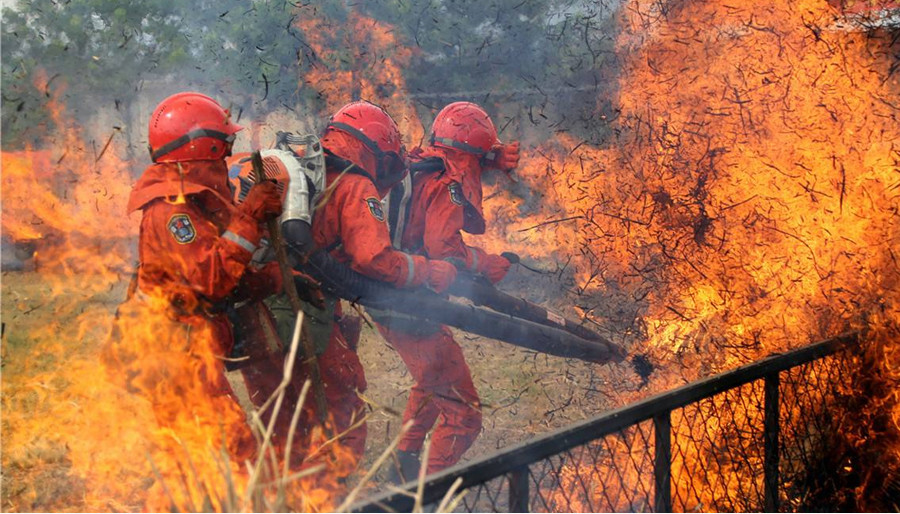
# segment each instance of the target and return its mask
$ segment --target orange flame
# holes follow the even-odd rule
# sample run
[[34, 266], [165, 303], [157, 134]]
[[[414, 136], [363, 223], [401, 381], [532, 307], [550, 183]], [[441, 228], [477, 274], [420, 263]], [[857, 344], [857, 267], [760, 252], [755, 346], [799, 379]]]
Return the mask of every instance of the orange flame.
[[[502, 183], [485, 195], [493, 249], [511, 249], [538, 259], [572, 260], [580, 290], [590, 295], [619, 297], [642, 303], [643, 340], [638, 349], [679, 372], [658, 372], [651, 387], [656, 390], [668, 389], [764, 356], [851, 329], [870, 328], [884, 378], [895, 385], [900, 377], [896, 350], [900, 336], [900, 286], [898, 205], [900, 201], [900, 126], [897, 107], [898, 78], [891, 68], [897, 45], [888, 37], [830, 29], [839, 13], [823, 1], [787, 1], [737, 4], [718, 0], [667, 2], [633, 0], [624, 5], [619, 50], [625, 58], [618, 102], [622, 113], [615, 129], [618, 136], [609, 147], [593, 147], [568, 136], [541, 148], [516, 171], [522, 180], [545, 197], [539, 214], [531, 214], [524, 200], [506, 192]], [[674, 468], [673, 493], [707, 510], [749, 471], [730, 470], [728, 481], [696, 495]], [[895, 392], [877, 402], [888, 411], [894, 431], [900, 427], [900, 412]], [[673, 421], [674, 434], [703, 430], [723, 434], [714, 416], [697, 428]], [[706, 463], [702, 450], [687, 448], [683, 468]], [[884, 455], [885, 462], [900, 462], [900, 446], [893, 444]], [[585, 314], [614, 326], [616, 320], [606, 313], [589, 311]], [[738, 421], [759, 415], [742, 406]]]
[[[543, 192], [540, 215], [500, 184], [484, 196], [491, 250], [513, 250], [533, 258], [571, 259], [580, 291], [592, 295], [620, 295], [643, 304], [640, 349], [660, 361], [680, 364], [678, 373], [658, 374], [652, 387], [663, 389], [849, 328], [869, 327], [873, 367], [895, 385], [899, 375], [900, 293], [898, 199], [900, 158], [896, 73], [891, 72], [891, 43], [868, 34], [831, 30], [838, 11], [821, 1], [785, 0], [744, 5], [720, 0], [669, 2], [631, 0], [624, 7], [619, 50], [624, 57], [617, 138], [610, 147], [592, 147], [566, 135], [524, 160], [517, 173], [532, 190]], [[242, 497], [246, 483], [243, 468], [220, 457], [219, 449], [229, 441], [219, 430], [193, 432], [194, 419], [180, 419], [177, 433], [158, 429], [148, 402], [105, 384], [96, 349], [112, 326], [112, 310], [122, 295], [122, 273], [131, 271], [137, 220], [122, 216], [131, 176], [112, 145], [100, 158], [87, 154], [78, 131], [67, 131], [56, 148], [3, 154], [3, 230], [14, 241], [35, 241], [40, 271], [51, 284], [44, 307], [47, 324], [17, 339], [35, 343], [20, 366], [4, 367], [4, 470], [36, 475], [49, 460], [70, 459], [74, 481], [84, 481], [81, 498], [58, 497], [58, 509], [84, 503], [89, 511], [184, 508], [222, 508], [228, 504], [221, 477], [233, 476], [235, 494]], [[298, 21], [323, 65], [308, 72], [306, 81], [323, 95], [330, 112], [349, 99], [347, 92], [384, 104], [414, 143], [424, 131], [407, 97], [401, 71], [413, 52], [398, 44], [390, 26], [351, 12], [343, 30], [334, 30], [318, 12]], [[319, 478], [301, 483], [300, 510], [329, 510], [334, 489]], [[700, 449], [687, 449], [675, 467], [674, 489], [692, 502], [682, 507], [713, 506], [716, 491], [698, 496], [684, 490], [679, 465], [703, 460]], [[888, 426], [900, 427], [895, 386], [874, 401], [888, 412]], [[711, 422], [693, 426], [673, 419], [675, 434], [719, 429], [713, 416], [700, 412]], [[629, 471], [622, 484], [646, 477], [641, 463], [618, 466]], [[613, 315], [589, 310], [583, 314], [615, 325]], [[735, 414], [740, 421], [760, 415], [751, 407]], [[900, 460], [900, 448], [892, 446], [883, 458]], [[731, 487], [745, 475], [733, 473], [721, 487]], [[200, 362], [212, 367], [212, 351], [205, 351]], [[21, 312], [35, 308], [24, 300], [14, 307]], [[341, 53], [350, 48], [350, 64], [341, 65]], [[56, 126], [73, 125], [59, 117]]]
[[[152, 510], [219, 510], [284, 509], [286, 504], [303, 511], [331, 511], [344, 488], [338, 480], [352, 472], [350, 452], [317, 431], [309, 443], [314, 460], [303, 464], [305, 468], [323, 462], [329, 470], [283, 482], [275, 451], [262, 460], [262, 474], [251, 483], [252, 472], [225, 450], [244, 442], [256, 447], [244, 413], [231, 401], [204, 388], [222, 362], [207, 330], [192, 331], [190, 353], [165, 346], [179, 329], [168, 317], [167, 306], [152, 302], [136, 319], [126, 302], [115, 315], [134, 265], [139, 218], [124, 215], [132, 182], [131, 165], [120, 159], [115, 139], [102, 153], [90, 154], [75, 125], [55, 106], [54, 121], [60, 129], [54, 147], [3, 153], [3, 236], [16, 243], [28, 242], [36, 247], [37, 276], [29, 272], [15, 279], [16, 289], [4, 288], [3, 388], [3, 469], [16, 471], [14, 500], [19, 509], [111, 511]], [[115, 326], [129, 328], [132, 335], [112, 357], [100, 351]], [[115, 358], [122, 367], [112, 372], [100, 363]], [[61, 469], [66, 476], [54, 479], [43, 474]]]
[[[622, 112], [619, 137], [612, 148], [591, 147], [566, 136], [525, 161], [516, 174], [546, 199], [539, 215], [522, 216], [523, 200], [504, 192], [502, 183], [486, 196], [494, 244], [539, 258], [573, 255], [580, 287], [591, 294], [609, 293], [611, 287], [626, 288], [639, 298], [648, 289], [647, 333], [650, 349], [662, 357], [697, 350], [702, 361], [709, 361], [708, 351], [725, 340], [747, 347], [714, 354], [709, 371], [727, 369], [758, 355], [831, 335], [859, 322], [866, 308], [883, 305], [887, 291], [897, 291], [897, 170], [900, 153], [895, 98], [898, 79], [891, 75], [887, 42], [854, 33], [825, 31], [836, 12], [819, 2], [781, 2], [774, 5], [737, 7], [718, 1], [694, 2], [659, 12], [659, 2], [634, 1], [624, 10], [627, 29], [620, 39], [620, 50], [627, 55], [619, 100]], [[688, 368], [703, 370], [698, 359]]]
[[[128, 165], [117, 157], [114, 148], [109, 148], [102, 156], [90, 157], [77, 131], [64, 133], [50, 149], [2, 153], [3, 214], [2, 225], [4, 236], [19, 242], [30, 242], [35, 245], [40, 266], [55, 273], [72, 274], [84, 272], [104, 275], [107, 283], [84, 282], [86, 287], [107, 287], [118, 273], [126, 273], [133, 269], [134, 256], [128, 253], [133, 239], [137, 233], [137, 223], [125, 216], [124, 207], [132, 182]], [[66, 122], [57, 108], [52, 116], [57, 124]]]
[[326, 103], [326, 111], [329, 116], [350, 100], [357, 99], [367, 100], [382, 106], [397, 122], [401, 132], [407, 139], [407, 144], [418, 144], [424, 138], [424, 129], [408, 96], [403, 71], [413, 55], [413, 49], [400, 45], [391, 25], [365, 16], [354, 10], [348, 12], [346, 22], [325, 18], [324, 12], [306, 6], [301, 11], [298, 23], [315, 55], [316, 60], [304, 76], [304, 82], [316, 90]]

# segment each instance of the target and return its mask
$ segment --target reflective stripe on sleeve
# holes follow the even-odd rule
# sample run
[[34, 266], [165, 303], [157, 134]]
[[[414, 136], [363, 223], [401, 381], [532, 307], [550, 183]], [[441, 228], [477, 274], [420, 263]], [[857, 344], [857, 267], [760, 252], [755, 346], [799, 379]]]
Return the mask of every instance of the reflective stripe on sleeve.
[[479, 252], [475, 250], [469, 250], [472, 255], [472, 264], [470, 268], [470, 271], [477, 272], [478, 270], [479, 258]]
[[248, 251], [252, 253], [256, 250], [256, 246], [246, 239], [239, 235], [235, 233], [230, 231], [225, 231], [221, 237], [237, 244]]
[[412, 256], [406, 253], [403, 253], [407, 260], [408, 268], [406, 281], [403, 287], [410, 287], [413, 282], [415, 274], [415, 264]]

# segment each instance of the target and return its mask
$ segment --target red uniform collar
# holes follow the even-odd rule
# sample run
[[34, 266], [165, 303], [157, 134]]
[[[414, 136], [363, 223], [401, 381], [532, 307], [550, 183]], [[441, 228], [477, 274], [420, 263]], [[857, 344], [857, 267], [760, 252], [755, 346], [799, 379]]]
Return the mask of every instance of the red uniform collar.
[[132, 189], [127, 208], [129, 213], [142, 208], [153, 200], [160, 198], [186, 196], [206, 191], [210, 191], [223, 198], [230, 198], [231, 194], [228, 183], [226, 164], [224, 160], [214, 160], [212, 161], [190, 161], [178, 163], [160, 163], [149, 166], [143, 173]]
[[353, 137], [343, 132], [337, 130], [329, 129], [323, 136], [321, 140], [322, 145], [327, 151], [340, 158], [355, 164], [357, 169], [369, 176], [370, 180], [375, 181], [375, 175], [374, 171], [377, 167], [373, 154], [365, 146], [365, 145]]

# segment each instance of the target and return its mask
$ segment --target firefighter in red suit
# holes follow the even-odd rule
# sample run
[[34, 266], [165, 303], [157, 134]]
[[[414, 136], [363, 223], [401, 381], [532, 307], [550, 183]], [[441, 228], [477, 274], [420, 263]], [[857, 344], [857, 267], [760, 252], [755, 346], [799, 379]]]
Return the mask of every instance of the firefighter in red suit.
[[[451, 259], [470, 272], [482, 275], [493, 283], [501, 281], [511, 264], [505, 258], [465, 244], [461, 233], [482, 234], [486, 230], [482, 210], [481, 172], [487, 168], [509, 171], [518, 164], [518, 143], [500, 144], [492, 121], [483, 108], [468, 102], [455, 102], [441, 110], [433, 123], [430, 145], [414, 155], [413, 175], [407, 183], [412, 192], [402, 208], [397, 208], [399, 186], [392, 191], [388, 201], [391, 214], [397, 213], [397, 218], [391, 220], [395, 243], [399, 241], [399, 248], [433, 259]], [[419, 454], [428, 431], [434, 427], [426, 472], [430, 474], [455, 464], [475, 440], [482, 426], [480, 401], [460, 347], [447, 327], [407, 322], [401, 316], [377, 317], [381, 333], [400, 354], [415, 381], [404, 414], [404, 422], [412, 420], [412, 429], [403, 436], [398, 447], [396, 467], [389, 476], [390, 481], [400, 482], [415, 479], [419, 466]]]
[[[187, 446], [191, 433], [204, 433], [213, 438], [222, 433], [233, 457], [240, 459], [250, 458], [255, 450], [254, 439], [224, 374], [223, 358], [228, 356], [234, 341], [225, 309], [228, 302], [265, 297], [281, 289], [280, 275], [275, 264], [257, 270], [247, 267], [261, 236], [261, 223], [281, 213], [281, 197], [272, 181], [254, 186], [240, 207], [232, 203], [224, 157], [230, 155], [235, 135], [242, 128], [231, 121], [228, 112], [208, 96], [187, 91], [165, 99], [152, 114], [148, 133], [152, 162], [134, 186], [128, 204], [128, 212], [142, 210], [139, 245], [139, 267], [127, 299], [118, 309], [113, 334], [103, 352], [105, 366], [132, 392], [144, 395], [151, 403], [160, 425], [174, 430]], [[221, 447], [221, 441], [201, 440], [196, 443]]]
[[[326, 158], [326, 188], [313, 216], [312, 232], [316, 246], [363, 275], [404, 288], [425, 285], [438, 292], [445, 291], [456, 277], [456, 269], [452, 264], [398, 251], [392, 247], [381, 199], [390, 187], [407, 174], [406, 152], [396, 123], [382, 108], [367, 102], [359, 101], [345, 105], [333, 115], [321, 139]], [[359, 423], [342, 441], [360, 457], [364, 451], [366, 427], [362, 419], [364, 405], [358, 394], [366, 389], [366, 380], [356, 350], [358, 334], [346, 334], [342, 328], [340, 304], [338, 302], [327, 351], [319, 358], [329, 408], [339, 434]]]

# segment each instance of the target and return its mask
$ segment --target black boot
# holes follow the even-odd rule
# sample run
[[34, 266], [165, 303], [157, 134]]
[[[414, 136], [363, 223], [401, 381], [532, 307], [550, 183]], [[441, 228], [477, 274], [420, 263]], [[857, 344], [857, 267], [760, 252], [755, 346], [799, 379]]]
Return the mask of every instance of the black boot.
[[420, 466], [419, 453], [410, 451], [396, 450], [390, 463], [386, 481], [395, 485], [400, 485], [407, 482], [416, 480], [419, 474]]

